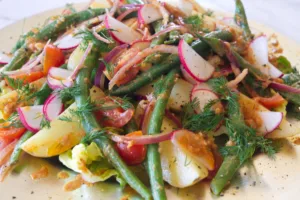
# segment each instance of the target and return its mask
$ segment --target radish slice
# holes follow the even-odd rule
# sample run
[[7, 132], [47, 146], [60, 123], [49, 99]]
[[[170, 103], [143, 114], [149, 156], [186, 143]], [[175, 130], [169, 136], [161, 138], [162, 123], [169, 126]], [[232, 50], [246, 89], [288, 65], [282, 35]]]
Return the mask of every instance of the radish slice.
[[11, 61], [11, 57], [10, 57], [7, 55], [3, 53], [0, 53], [0, 64], [6, 64], [10, 62]]
[[207, 80], [212, 76], [215, 69], [212, 65], [205, 60], [182, 39], [179, 43], [178, 49], [180, 60], [186, 72], [194, 79], [199, 82], [202, 82]]
[[212, 90], [210, 86], [208, 84], [204, 83], [197, 83], [199, 84], [195, 84], [192, 90], [192, 92], [193, 92], [197, 90], [210, 90], [211, 91]]
[[153, 4], [144, 4], [138, 11], [138, 20], [140, 24], [149, 24], [153, 22], [163, 18], [163, 17], [159, 9]]
[[180, 68], [184, 79], [188, 82], [192, 84], [195, 84], [200, 83], [194, 79], [185, 69], [182, 64], [181, 66], [180, 64]]
[[61, 89], [72, 86], [73, 82], [70, 80], [69, 79], [65, 80], [60, 80], [50, 77], [52, 76], [47, 76], [47, 82], [50, 88], [54, 90], [57, 89]]
[[191, 93], [191, 101], [195, 99], [195, 98], [197, 99], [199, 103], [199, 107], [194, 111], [199, 114], [200, 113], [204, 110], [205, 105], [209, 103], [209, 102], [213, 100], [217, 100], [218, 98], [218, 97], [215, 93], [210, 90], [204, 89], [198, 89], [200, 90], [196, 90]]
[[150, 47], [151, 42], [146, 40], [147, 41], [143, 40], [145, 41], [141, 40], [138, 40], [140, 41], [136, 41], [132, 43], [132, 48], [136, 48], [140, 50], [143, 50], [149, 47]]
[[53, 94], [49, 96], [45, 102], [45, 103], [43, 107], [43, 113], [48, 121], [51, 121], [56, 118], [63, 112], [64, 106], [62, 101], [57, 94]]
[[72, 34], [68, 34], [64, 36], [60, 39], [55, 42], [54, 45], [56, 45], [59, 49], [64, 50], [68, 50], [76, 48], [81, 42], [82, 38], [78, 37], [79, 36], [75, 36]]
[[43, 118], [43, 105], [40, 105], [36, 106], [29, 106], [16, 108], [19, 115], [20, 119], [25, 128], [34, 133], [39, 131], [40, 129], [40, 125]]
[[69, 77], [70, 77], [72, 73], [73, 72], [65, 69], [53, 67], [51, 68], [50, 68], [48, 76], [50, 76], [55, 79], [60, 80], [65, 80]]
[[107, 29], [111, 29], [114, 31], [109, 31], [110, 35], [117, 41], [121, 43], [125, 43], [129, 44], [136, 40], [141, 39], [142, 37], [142, 35], [136, 31], [132, 29], [123, 23], [108, 15], [105, 18], [105, 25]]
[[257, 65], [262, 72], [267, 75], [271, 76], [273, 78], [278, 78], [284, 75], [283, 74], [283, 73], [269, 62], [268, 57], [268, 44], [267, 37], [264, 35], [262, 35], [253, 40], [249, 46], [249, 55], [253, 57], [255, 61], [255, 65]]
[[258, 132], [263, 134], [264, 135], [265, 135], [273, 131], [277, 128], [278, 128], [281, 123], [281, 122], [283, 119], [283, 113], [279, 112], [265, 111], [260, 111], [262, 112], [258, 112], [263, 122], [263, 124], [262, 126], [258, 128]]

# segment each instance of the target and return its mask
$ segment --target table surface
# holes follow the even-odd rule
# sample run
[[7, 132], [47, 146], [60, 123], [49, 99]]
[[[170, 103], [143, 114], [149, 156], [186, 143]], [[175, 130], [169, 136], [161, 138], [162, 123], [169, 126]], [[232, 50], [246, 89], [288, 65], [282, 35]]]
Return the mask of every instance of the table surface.
[[[300, 18], [300, 0], [285, 0], [287, 1], [279, 0], [243, 0], [246, 8], [247, 15], [250, 20], [254, 20], [262, 24], [264, 24], [300, 43], [300, 38], [299, 34], [300, 30], [300, 23], [296, 21]], [[75, 3], [84, 2], [84, 0], [53, 0], [49, 1], [35, 0], [0, 0], [0, 29], [18, 20], [21, 20], [32, 15], [51, 9], [58, 7], [62, 7], [68, 3]], [[200, 4], [207, 5], [229, 12], [234, 12], [234, 0], [198, 0]]]

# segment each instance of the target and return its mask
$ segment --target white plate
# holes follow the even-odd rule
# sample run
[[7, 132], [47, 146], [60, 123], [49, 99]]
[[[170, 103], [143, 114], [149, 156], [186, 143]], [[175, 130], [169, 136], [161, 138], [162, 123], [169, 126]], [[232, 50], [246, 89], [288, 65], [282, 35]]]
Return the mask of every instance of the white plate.
[[[230, 187], [220, 199], [225, 200], [234, 200], [241, 199], [245, 200], [288, 199], [299, 199], [300, 191], [300, 148], [286, 142], [282, 151], [276, 155], [276, 159], [272, 160], [263, 155], [256, 156], [253, 161], [242, 169], [232, 183]], [[0, 183], [0, 200], [7, 200], [15, 198], [17, 199], [44, 200], [52, 199], [56, 200], [81, 199], [91, 200], [112, 199], [119, 199], [124, 195], [118, 185], [113, 182], [100, 183], [91, 187], [83, 186], [79, 189], [73, 192], [64, 192], [62, 187], [66, 180], [60, 180], [56, 178], [56, 174], [63, 168], [51, 162], [26, 155], [21, 159], [24, 166], [20, 173], [13, 173], [6, 179], [4, 183]], [[1, 45], [0, 50], [9, 51], [16, 41], [20, 34], [39, 24], [42, 24], [47, 17], [60, 13], [63, 9], [57, 9], [45, 12], [20, 21], [5, 28], [0, 31]], [[184, 189], [177, 189], [168, 187], [167, 191], [168, 195], [168, 199], [176, 200], [177, 199], [217, 199], [210, 192], [208, 183], [202, 182], [190, 188]], [[284, 48], [284, 53], [290, 60], [294, 66], [299, 65], [300, 52], [300, 48], [296, 43], [268, 28], [262, 25], [255, 23], [251, 23], [251, 26], [268, 34], [276, 33], [281, 44]], [[51, 174], [47, 178], [36, 181], [31, 180], [29, 175], [43, 165], [47, 165]], [[126, 190], [128, 195], [133, 192]]]

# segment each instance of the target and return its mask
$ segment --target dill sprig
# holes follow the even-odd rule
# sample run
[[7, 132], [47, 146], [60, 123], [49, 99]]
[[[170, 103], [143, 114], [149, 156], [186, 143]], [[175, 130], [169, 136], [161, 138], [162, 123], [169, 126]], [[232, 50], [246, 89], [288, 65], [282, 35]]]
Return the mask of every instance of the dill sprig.
[[101, 63], [102, 61], [103, 63], [104, 64], [107, 71], [110, 77], [113, 77], [114, 71], [114, 65], [105, 61], [104, 59], [100, 59]]
[[44, 117], [46, 116], [43, 116], [40, 126], [42, 128], [46, 128], [47, 129], [51, 128], [50, 121], [49, 121]]
[[60, 121], [71, 122], [73, 121], [72, 118], [73, 117], [66, 116], [61, 116], [58, 118]]
[[18, 97], [18, 102], [19, 102], [23, 100], [29, 100], [26, 97], [31, 95], [34, 90], [34, 87], [30, 86], [29, 84], [24, 81], [24, 79], [16, 79], [12, 78], [7, 75], [3, 74], [1, 74], [1, 77], [5, 79], [10, 87], [18, 92], [19, 98]]
[[64, 101], [65, 101], [69, 100], [78, 95], [80, 95], [81, 91], [80, 86], [75, 84], [75, 85], [71, 87], [67, 87], [63, 89], [56, 91], [61, 99]]
[[129, 110], [127, 109], [133, 108], [133, 106], [131, 102], [130, 103], [131, 99], [130, 97], [126, 97], [126, 96], [122, 98], [118, 97], [107, 96], [116, 104], [116, 106], [120, 107], [124, 110]]
[[[103, 52], [107, 52], [111, 50], [111, 47], [107, 44], [99, 40], [93, 35], [92, 31], [86, 28], [86, 29], [80, 31], [75, 35], [82, 38], [81, 46], [84, 50], [87, 47], [90, 42], [92, 42], [94, 46], [101, 50]], [[113, 41], [110, 36], [108, 32], [108, 29], [103, 29], [99, 31], [98, 34], [107, 39], [111, 41]]]
[[221, 99], [227, 103], [226, 112], [227, 116], [225, 119], [226, 128], [230, 139], [235, 145], [222, 148], [221, 152], [224, 156], [233, 155], [238, 155], [240, 160], [241, 164], [251, 158], [256, 150], [259, 149], [270, 156], [272, 156], [276, 153], [276, 149], [273, 145], [272, 140], [264, 138], [263, 136], [259, 136], [256, 134], [256, 130], [246, 125], [244, 119], [243, 115], [241, 111], [238, 99], [238, 93], [231, 91], [227, 86], [227, 81], [225, 77], [210, 79], [209, 83], [213, 90], [220, 95]]
[[200, 114], [195, 114], [194, 111], [195, 110], [199, 107], [199, 103], [198, 99], [194, 98], [191, 102], [184, 105], [182, 115], [182, 120], [183, 128], [190, 130], [194, 132], [205, 131], [203, 132], [214, 131], [221, 124], [224, 118], [224, 117], [223, 113], [219, 114], [217, 114], [210, 108], [217, 103], [216, 101], [212, 101], [207, 104], [204, 109]]
[[87, 134], [82, 138], [81, 143], [88, 144], [94, 140], [98, 138], [100, 138], [106, 135], [106, 131], [104, 129], [100, 129], [98, 130], [92, 131], [91, 133]]
[[[17, 112], [15, 112], [6, 120], [2, 121], [2, 123], [0, 124], [2, 124], [1, 128], [8, 128], [12, 127], [19, 128], [23, 127], [23, 125], [19, 118], [19, 116]], [[2, 125], [5, 124], [5, 126]]]

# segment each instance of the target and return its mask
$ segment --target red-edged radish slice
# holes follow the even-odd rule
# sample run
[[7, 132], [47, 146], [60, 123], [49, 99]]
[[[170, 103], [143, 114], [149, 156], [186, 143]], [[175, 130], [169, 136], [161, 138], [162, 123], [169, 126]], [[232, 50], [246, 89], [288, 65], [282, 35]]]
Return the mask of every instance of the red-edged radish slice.
[[215, 69], [210, 63], [205, 60], [182, 39], [179, 43], [178, 49], [180, 60], [186, 72], [194, 79], [199, 82], [202, 82], [208, 80], [212, 75], [215, 70]]
[[138, 20], [140, 24], [148, 24], [163, 18], [163, 17], [158, 7], [153, 4], [144, 4], [138, 11]]
[[25, 128], [34, 133], [39, 131], [40, 129], [40, 125], [43, 118], [43, 105], [40, 105], [36, 106], [29, 106], [16, 108], [19, 115], [20, 119]]
[[219, 99], [218, 98], [218, 97], [215, 93], [210, 90], [204, 89], [198, 89], [200, 90], [196, 90], [191, 93], [191, 101], [195, 99], [197, 99], [199, 103], [199, 106], [197, 110], [194, 111], [197, 113], [201, 113], [206, 105], [211, 101]]
[[59, 49], [64, 50], [68, 50], [76, 48], [80, 43], [82, 39], [82, 38], [74, 36], [73, 34], [68, 34], [64, 36], [60, 39], [55, 42], [54, 45], [56, 45]]
[[131, 46], [132, 48], [136, 48], [140, 50], [143, 50], [149, 47], [150, 47], [151, 42], [146, 40], [142, 41], [144, 40], [141, 40], [133, 42]]
[[131, 44], [133, 41], [138, 40], [142, 38], [142, 35], [136, 31], [129, 27], [123, 23], [108, 15], [105, 18], [105, 25], [107, 29], [111, 29], [114, 31], [109, 31], [111, 36], [117, 41], [121, 43], [124, 43]]
[[53, 67], [51, 69], [50, 67], [49, 73], [48, 75], [55, 79], [60, 80], [65, 80], [69, 77], [70, 77], [72, 73], [73, 72], [65, 69]]
[[192, 92], [196, 91], [197, 90], [210, 90], [211, 91], [212, 90], [210, 86], [206, 83], [197, 83], [199, 84], [195, 84], [193, 87]]
[[258, 128], [258, 132], [263, 134], [264, 135], [265, 135], [273, 131], [280, 126], [281, 123], [283, 119], [283, 113], [281, 112], [263, 111], [258, 112], [258, 113], [261, 118], [263, 123], [261, 127]]
[[215, 163], [213, 154], [210, 147], [201, 134], [196, 134], [187, 130], [179, 130], [174, 132], [171, 140], [173, 144], [181, 150], [192, 158], [196, 162], [203, 165], [209, 170], [213, 170], [215, 167]]
[[0, 53], [0, 64], [6, 64], [10, 62], [11, 61], [11, 57], [10, 57], [7, 55], [3, 53]]
[[43, 113], [48, 121], [51, 121], [56, 118], [63, 112], [64, 106], [62, 101], [57, 94], [53, 94], [49, 96], [45, 102], [45, 103], [43, 107]]
[[54, 90], [57, 89], [61, 89], [72, 86], [73, 82], [70, 80], [69, 79], [65, 80], [60, 80], [50, 77], [52, 76], [47, 76], [47, 82], [50, 88]]
[[182, 64], [181, 66], [180, 64], [180, 68], [184, 79], [188, 82], [192, 84], [195, 84], [200, 83], [194, 79], [185, 69]]
[[270, 76], [273, 78], [278, 78], [284, 75], [283, 74], [283, 73], [269, 62], [268, 57], [268, 41], [266, 36], [264, 35], [263, 35], [254, 39], [249, 46], [249, 54], [254, 58], [255, 62], [254, 64], [265, 74]]

